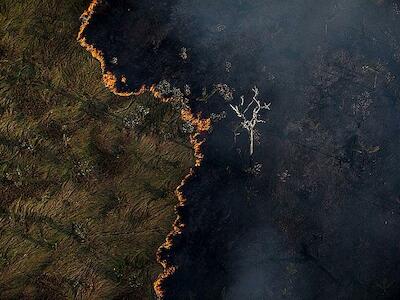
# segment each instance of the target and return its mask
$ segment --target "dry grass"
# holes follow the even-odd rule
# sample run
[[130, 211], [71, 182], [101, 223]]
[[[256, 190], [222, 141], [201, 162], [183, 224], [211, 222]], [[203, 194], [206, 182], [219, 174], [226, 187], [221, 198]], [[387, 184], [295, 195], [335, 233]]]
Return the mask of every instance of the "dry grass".
[[[0, 5], [0, 268], [0, 299], [107, 299], [114, 298], [145, 299], [152, 298], [152, 282], [160, 269], [155, 260], [155, 252], [170, 229], [174, 219], [173, 206], [176, 202], [174, 189], [193, 163], [192, 152], [180, 130], [181, 124], [179, 113], [166, 103], [159, 103], [148, 95], [121, 98], [111, 94], [102, 84], [99, 66], [75, 41], [80, 14], [88, 3], [77, 0], [1, 0]], [[150, 113], [142, 116], [137, 114], [140, 108], [149, 109]], [[126, 120], [137, 120], [136, 125], [128, 126]]]

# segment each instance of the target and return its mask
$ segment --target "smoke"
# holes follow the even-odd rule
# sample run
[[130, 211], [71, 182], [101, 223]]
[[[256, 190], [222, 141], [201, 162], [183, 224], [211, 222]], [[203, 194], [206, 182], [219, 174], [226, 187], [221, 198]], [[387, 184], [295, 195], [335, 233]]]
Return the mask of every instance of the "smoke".
[[[185, 188], [187, 203], [185, 210], [186, 224], [179, 249], [169, 256], [179, 266], [166, 294], [174, 294], [173, 299], [380, 299], [392, 299], [399, 295], [399, 270], [400, 211], [398, 206], [400, 191], [398, 171], [400, 167], [399, 115], [400, 75], [400, 7], [397, 1], [331, 0], [290, 0], [150, 1], [118, 0], [95, 17], [87, 33], [87, 41], [101, 48], [106, 62], [105, 69], [113, 72], [115, 79], [125, 77], [122, 87], [131, 91], [166, 80], [182, 90], [187, 86], [191, 92], [190, 106], [195, 113], [201, 110], [206, 116], [227, 111], [227, 118], [213, 124], [213, 129], [204, 146], [204, 160], [198, 176]], [[251, 88], [256, 85], [260, 90], [260, 99], [272, 103], [267, 125], [259, 127], [260, 140], [252, 160], [249, 164], [246, 137], [234, 142], [232, 132], [238, 121], [229, 108], [230, 103], [237, 104], [241, 94], [251, 98]], [[225, 99], [213, 88], [226, 84], [234, 95]], [[256, 163], [263, 166], [258, 174], [250, 174], [249, 169]], [[106, 63], [114, 57], [118, 57], [118, 64]]]
[[230, 256], [232, 263], [231, 267], [234, 272], [232, 283], [224, 292], [223, 299], [276, 299], [280, 297], [293, 295], [293, 291], [289, 279], [286, 275], [298, 273], [299, 263], [302, 263], [302, 257], [297, 258], [292, 256], [285, 245], [283, 238], [269, 226], [262, 228], [255, 228], [240, 238], [240, 242], [236, 244]]

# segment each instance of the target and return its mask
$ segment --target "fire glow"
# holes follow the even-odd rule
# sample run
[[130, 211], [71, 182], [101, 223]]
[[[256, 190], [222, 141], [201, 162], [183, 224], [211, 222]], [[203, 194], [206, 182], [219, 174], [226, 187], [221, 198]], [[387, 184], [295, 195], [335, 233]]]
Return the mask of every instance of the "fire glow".
[[[164, 282], [175, 273], [176, 267], [170, 263], [167, 259], [162, 258], [162, 253], [171, 251], [174, 245], [174, 239], [182, 234], [183, 229], [185, 226], [179, 213], [178, 208], [183, 207], [187, 201], [182, 190], [189, 179], [195, 175], [196, 169], [200, 167], [201, 163], [204, 158], [202, 151], [202, 146], [205, 141], [202, 137], [211, 127], [211, 118], [202, 119], [200, 113], [196, 115], [189, 109], [181, 109], [181, 119], [186, 122], [190, 122], [195, 129], [194, 133], [190, 135], [190, 141], [194, 149], [195, 161], [195, 166], [191, 168], [189, 174], [187, 174], [175, 191], [179, 203], [175, 207], [175, 211], [177, 215], [176, 219], [173, 224], [173, 229], [167, 236], [165, 241], [159, 248], [156, 255], [158, 263], [162, 264], [163, 270], [154, 283], [154, 289], [156, 294], [159, 299], [163, 299], [165, 296]], [[163, 102], [169, 102], [171, 98], [166, 98], [156, 91], [154, 84], [148, 88], [144, 85], [137, 92], [132, 92], [120, 91], [117, 86], [118, 81], [126, 85], [127, 79], [123, 74], [119, 81], [117, 76], [106, 69], [106, 64], [103, 52], [87, 42], [85, 35], [85, 31], [93, 15], [98, 7], [102, 4], [102, 0], [93, 0], [81, 16], [82, 23], [78, 35], [77, 40], [82, 47], [92, 55], [92, 57], [99, 61], [101, 66], [103, 83], [111, 92], [117, 95], [126, 97], [131, 96], [137, 96], [147, 91], [151, 92], [153, 96]]]

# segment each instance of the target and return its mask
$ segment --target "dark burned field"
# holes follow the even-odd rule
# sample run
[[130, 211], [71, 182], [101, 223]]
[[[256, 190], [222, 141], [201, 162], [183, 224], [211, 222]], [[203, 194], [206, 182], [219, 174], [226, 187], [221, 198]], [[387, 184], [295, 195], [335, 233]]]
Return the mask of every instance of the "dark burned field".
[[[203, 159], [180, 190], [186, 203], [177, 209], [182, 232], [170, 238], [170, 244], [159, 251], [159, 259], [169, 267], [156, 285], [157, 294], [169, 299], [397, 299], [400, 295], [400, 139], [400, 3], [395, 0], [238, 0], [94, 1], [89, 14], [84, 14], [80, 21], [86, 25], [80, 36], [102, 62], [103, 80], [107, 87], [124, 97], [113, 95], [102, 85], [99, 65], [75, 41], [79, 28], [78, 17], [88, 4], [73, 0], [11, 1], [0, 1], [0, 189], [0, 299], [153, 299], [152, 283], [161, 269], [155, 260], [155, 252], [165, 239], [175, 218], [172, 207], [178, 202], [172, 192], [194, 163], [187, 136], [194, 125], [178, 117], [183, 106], [213, 122], [201, 150]], [[254, 155], [250, 159], [246, 131], [234, 140], [234, 132], [240, 123], [228, 104], [239, 104], [241, 94], [250, 99], [252, 86], [259, 87], [261, 100], [272, 103], [271, 110], [262, 116], [268, 123], [259, 125]], [[148, 93], [134, 96], [144, 85], [160, 98], [177, 99], [185, 104], [160, 102]]]
[[[182, 190], [187, 202], [178, 212], [185, 226], [182, 233], [174, 239], [172, 247], [162, 252], [162, 258], [177, 269], [158, 286], [167, 299], [397, 299], [400, 295], [400, 216], [399, 145], [400, 7], [397, 1], [363, 1], [359, 0], [301, 1], [256, 0], [214, 1], [101, 1], [84, 33], [87, 42], [104, 53], [105, 71], [115, 75], [115, 85], [121, 93], [138, 91], [144, 83], [148, 87], [155, 84], [163, 96], [171, 96], [165, 81], [184, 92], [172, 91], [177, 96], [188, 98], [190, 108], [213, 120], [213, 126], [202, 149], [205, 160]], [[249, 160], [248, 141], [244, 131], [234, 143], [233, 131], [239, 122], [228, 104], [239, 104], [240, 95], [251, 98], [251, 88], [256, 85], [260, 90], [260, 98], [272, 102], [272, 110], [264, 116], [269, 122], [258, 126], [259, 140], [253, 157]]]

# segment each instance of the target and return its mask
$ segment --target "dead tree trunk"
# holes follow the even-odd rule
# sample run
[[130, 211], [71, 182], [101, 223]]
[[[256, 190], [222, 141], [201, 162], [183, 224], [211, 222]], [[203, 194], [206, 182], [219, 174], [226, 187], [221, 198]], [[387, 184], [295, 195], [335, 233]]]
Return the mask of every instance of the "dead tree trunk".
[[263, 110], [270, 110], [271, 103], [266, 104], [266, 103], [262, 104], [257, 98], [259, 94], [259, 89], [255, 86], [252, 90], [254, 93], [254, 95], [251, 102], [245, 107], [244, 106], [245, 103], [244, 96], [241, 96], [241, 105], [237, 106], [230, 105], [232, 109], [241, 120], [240, 127], [244, 128], [248, 132], [250, 145], [250, 158], [254, 152], [254, 148], [255, 128], [258, 123], [266, 123], [266, 121], [262, 119], [259, 119], [260, 112]]

